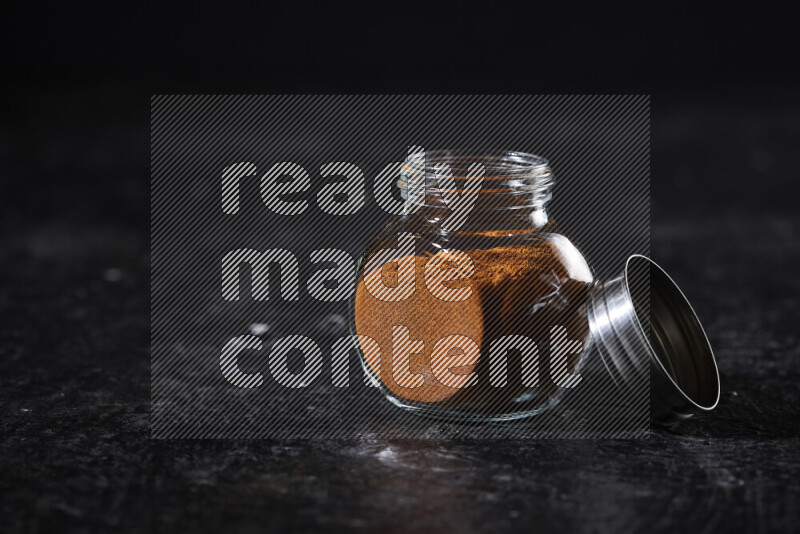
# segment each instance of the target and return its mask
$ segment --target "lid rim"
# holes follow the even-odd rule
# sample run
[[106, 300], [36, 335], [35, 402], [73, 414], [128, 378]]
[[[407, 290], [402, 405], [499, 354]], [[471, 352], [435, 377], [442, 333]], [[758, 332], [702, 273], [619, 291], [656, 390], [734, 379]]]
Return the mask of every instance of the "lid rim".
[[[639, 259], [644, 260], [651, 266], [656, 268], [666, 279], [681, 298], [682, 302], [693, 319], [693, 325], [698, 328], [703, 340], [713, 368], [716, 385], [716, 394], [713, 402], [709, 405], [702, 405], [688, 395], [672, 376], [666, 368], [646, 335], [642, 336], [650, 352], [651, 362], [655, 362], [661, 372], [669, 381], [678, 393], [695, 408], [705, 412], [713, 411], [718, 405], [721, 395], [721, 385], [718, 367], [715, 356], [707, 335], [695, 311], [688, 300], [675, 281], [653, 260], [641, 254], [633, 254], [626, 259], [625, 266], [623, 271], [624, 289], [632, 307], [635, 308], [630, 290], [629, 273], [629, 267], [632, 261]], [[639, 332], [645, 333], [644, 328], [637, 314], [633, 313]]]

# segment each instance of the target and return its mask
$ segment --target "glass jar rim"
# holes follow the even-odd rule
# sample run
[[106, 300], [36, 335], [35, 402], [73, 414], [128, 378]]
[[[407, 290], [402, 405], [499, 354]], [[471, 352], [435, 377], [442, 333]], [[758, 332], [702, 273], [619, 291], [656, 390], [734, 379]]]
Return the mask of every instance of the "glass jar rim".
[[549, 166], [549, 161], [545, 158], [531, 153], [508, 150], [491, 150], [475, 148], [458, 148], [452, 149], [422, 150], [411, 152], [405, 162], [405, 170], [412, 173], [422, 172], [426, 177], [434, 177], [440, 170], [440, 165], [448, 164], [455, 178], [463, 177], [473, 164], [483, 164], [486, 178], [507, 178], [542, 177], [552, 173]]
[[[401, 195], [413, 205], [440, 208], [446, 205], [443, 195], [453, 190], [460, 194], [467, 190], [474, 190], [480, 199], [474, 206], [476, 211], [499, 210], [538, 209], [551, 198], [551, 189], [554, 183], [553, 173], [546, 158], [530, 153], [517, 151], [458, 148], [426, 151], [422, 149], [410, 151], [397, 183], [401, 191]], [[440, 182], [446, 171], [442, 164], [448, 165], [451, 179], [449, 187]], [[479, 176], [481, 180], [478, 187], [472, 179]], [[476, 164], [483, 164], [481, 175]]]

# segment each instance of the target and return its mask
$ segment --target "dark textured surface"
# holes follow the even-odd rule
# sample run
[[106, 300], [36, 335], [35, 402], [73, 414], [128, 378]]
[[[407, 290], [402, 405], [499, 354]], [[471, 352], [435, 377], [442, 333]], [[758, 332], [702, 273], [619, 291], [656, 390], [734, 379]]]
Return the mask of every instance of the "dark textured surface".
[[[0, 136], [7, 193], [13, 199], [5, 213], [0, 269], [2, 444], [0, 448], [0, 486], [3, 528], [12, 531], [167, 531], [248, 532], [356, 527], [368, 531], [668, 531], [690, 526], [692, 531], [796, 531], [800, 524], [800, 453], [800, 352], [797, 327], [800, 316], [800, 220], [795, 213], [792, 183], [797, 178], [797, 109], [774, 108], [751, 111], [691, 104], [664, 110], [654, 98], [652, 256], [670, 272], [695, 306], [717, 353], [724, 388], [719, 410], [668, 431], [654, 431], [647, 440], [591, 441], [395, 442], [152, 441], [149, 436], [149, 333], [146, 124], [134, 111], [130, 124], [83, 121], [83, 128], [67, 132], [45, 119], [10, 120]], [[103, 99], [81, 104], [96, 112]], [[81, 117], [81, 105], [63, 112]], [[47, 105], [40, 102], [40, 117], [47, 117]]]

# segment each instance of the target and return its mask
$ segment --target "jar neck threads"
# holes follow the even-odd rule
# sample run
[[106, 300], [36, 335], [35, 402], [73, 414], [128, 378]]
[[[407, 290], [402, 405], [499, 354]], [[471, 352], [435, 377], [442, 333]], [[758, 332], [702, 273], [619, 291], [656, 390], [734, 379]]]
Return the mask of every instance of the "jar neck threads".
[[547, 159], [532, 154], [512, 151], [490, 151], [466, 149], [425, 151], [421, 150], [412, 150], [405, 162], [398, 185], [410, 211], [425, 209], [432, 213], [431, 217], [444, 219], [455, 204], [464, 202], [471, 195], [467, 225], [471, 230], [502, 228], [540, 228], [548, 222], [545, 205], [552, 198], [551, 190], [555, 180]]

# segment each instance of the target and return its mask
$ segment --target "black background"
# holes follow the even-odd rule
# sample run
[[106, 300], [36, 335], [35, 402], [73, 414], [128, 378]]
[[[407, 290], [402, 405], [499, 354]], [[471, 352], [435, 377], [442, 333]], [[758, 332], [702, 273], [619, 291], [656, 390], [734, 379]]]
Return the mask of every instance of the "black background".
[[[3, 440], [0, 461], [3, 527], [12, 531], [63, 530], [265, 530], [342, 528], [464, 530], [669, 530], [690, 526], [697, 530], [794, 531], [798, 526], [798, 410], [800, 403], [797, 324], [800, 292], [797, 201], [800, 139], [795, 18], [763, 2], [723, 9], [638, 4], [616, 12], [604, 4], [453, 4], [447, 7], [372, 4], [351, 9], [338, 5], [200, 4], [178, 7], [142, 3], [83, 6], [28, 3], [2, 6], [0, 34], [4, 97], [0, 114], [0, 173], [2, 185], [1, 399]], [[724, 393], [718, 410], [643, 441], [409, 442], [367, 440], [344, 442], [177, 442], [149, 440], [149, 96], [162, 93], [643, 93], [652, 94], [652, 256], [672, 274], [693, 302], [716, 350]]]

